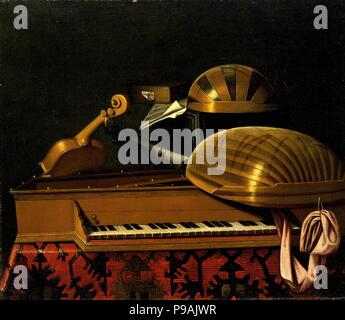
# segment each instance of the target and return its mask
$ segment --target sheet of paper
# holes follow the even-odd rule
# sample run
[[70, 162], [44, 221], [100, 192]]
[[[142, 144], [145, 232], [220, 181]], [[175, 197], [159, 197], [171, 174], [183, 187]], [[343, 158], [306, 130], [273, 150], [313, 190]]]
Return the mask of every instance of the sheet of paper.
[[175, 118], [183, 114], [186, 110], [187, 109], [186, 104], [186, 99], [179, 101], [175, 101], [171, 104], [154, 104], [148, 113], [143, 121], [146, 122], [140, 126], [140, 130], [141, 130], [161, 121], [168, 118]]

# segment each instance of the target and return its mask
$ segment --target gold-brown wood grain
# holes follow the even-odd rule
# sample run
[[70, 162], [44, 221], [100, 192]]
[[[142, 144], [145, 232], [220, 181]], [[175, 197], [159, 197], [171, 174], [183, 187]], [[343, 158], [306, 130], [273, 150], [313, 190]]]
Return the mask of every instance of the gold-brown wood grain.
[[236, 64], [228, 64], [215, 67], [206, 71], [197, 78], [193, 83], [189, 91], [187, 102], [187, 107], [196, 111], [211, 113], [256, 113], [272, 111], [279, 107], [275, 104], [269, 102], [275, 91], [267, 78], [253, 68]]
[[62, 176], [74, 174], [78, 172], [99, 170], [105, 164], [107, 157], [107, 153], [104, 145], [99, 141], [95, 139], [91, 139], [91, 136], [98, 127], [106, 122], [111, 117], [117, 117], [124, 113], [127, 109], [128, 101], [124, 95], [114, 95], [111, 100], [112, 108], [108, 108], [108, 111], [102, 110], [98, 116], [94, 119], [73, 138], [63, 139], [54, 143], [43, 160], [39, 164], [43, 171], [43, 175], [56, 176]]
[[169, 170], [164, 171], [154, 170], [153, 171], [123, 172], [109, 174], [89, 175], [79, 175], [67, 177], [41, 177], [33, 179], [27, 183], [12, 191], [16, 204], [16, 213], [18, 229], [16, 243], [22, 243], [40, 241], [73, 241], [86, 251], [139, 250], [156, 250], [239, 247], [251, 246], [255, 247], [279, 245], [279, 239], [274, 235], [227, 237], [197, 237], [162, 239], [150, 239], [102, 240], [88, 241], [88, 235], [87, 226], [110, 225], [122, 225], [126, 223], [146, 224], [152, 222], [179, 222], [211, 220], [239, 221], [244, 220], [256, 221], [269, 217], [269, 212], [230, 203], [209, 195], [191, 184], [181, 173]]
[[[294, 131], [286, 129], [265, 127], [240, 127], [227, 130], [210, 137], [199, 144], [192, 154], [187, 167], [186, 175], [195, 185], [212, 194], [222, 198], [250, 205], [262, 207], [283, 207], [287, 208], [298, 207], [316, 206], [319, 198], [326, 204], [344, 203], [345, 199], [345, 167], [343, 162], [326, 146], [310, 136]], [[208, 170], [218, 164], [207, 164], [206, 152], [217, 154], [221, 136], [225, 144], [220, 150], [219, 159], [223, 159], [225, 164], [225, 171], [218, 175], [210, 175]], [[203, 164], [198, 164], [196, 160], [198, 153], [204, 154]]]

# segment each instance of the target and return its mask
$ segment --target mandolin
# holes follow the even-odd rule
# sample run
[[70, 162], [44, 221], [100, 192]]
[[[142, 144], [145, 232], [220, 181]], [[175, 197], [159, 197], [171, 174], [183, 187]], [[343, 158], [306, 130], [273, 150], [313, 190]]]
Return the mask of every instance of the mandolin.
[[99, 169], [105, 164], [107, 157], [106, 147], [100, 141], [90, 138], [96, 129], [103, 124], [106, 124], [109, 119], [120, 116], [127, 110], [128, 104], [128, 100], [124, 95], [116, 94], [111, 99], [111, 107], [106, 110], [101, 110], [100, 114], [93, 120], [74, 137], [60, 140], [55, 143], [50, 149], [45, 157], [39, 164], [43, 171], [42, 175], [47, 176], [64, 176], [86, 171], [94, 171]]

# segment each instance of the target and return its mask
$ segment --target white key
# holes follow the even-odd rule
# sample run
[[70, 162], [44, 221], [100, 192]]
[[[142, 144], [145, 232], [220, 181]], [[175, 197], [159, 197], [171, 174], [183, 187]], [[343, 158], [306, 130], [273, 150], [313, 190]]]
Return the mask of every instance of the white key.
[[[243, 226], [245, 230], [245, 232], [247, 232], [251, 234], [255, 234], [255, 233], [259, 228], [259, 226], [257, 225], [253, 226]], [[254, 221], [252, 222], [256, 223], [258, 222]]]
[[157, 224], [155, 225], [159, 228], [154, 230], [157, 231], [157, 234], [162, 234], [162, 237], [171, 237], [171, 231], [168, 229], [163, 229], [157, 226]]
[[258, 225], [259, 225], [262, 230], [267, 231], [271, 231], [269, 232], [276, 231], [276, 227], [274, 225], [270, 225], [268, 226], [262, 222], [260, 221], [256, 221]]
[[195, 224], [199, 226], [198, 232], [202, 235], [205, 232], [210, 232], [211, 230], [211, 228], [207, 227], [205, 224], [201, 223], [197, 223]]
[[144, 229], [143, 227], [142, 225], [138, 225], [143, 228], [142, 230], [140, 230], [134, 229], [134, 233], [137, 235], [141, 235], [142, 237], [140, 238], [143, 238], [143, 236], [146, 232], [147, 233]]
[[206, 227], [206, 231], [211, 232], [210, 236], [212, 236], [212, 234], [217, 235], [215, 234], [220, 234], [218, 233], [219, 229], [220, 228], [214, 227], [210, 227], [203, 223], [202, 224], [205, 229]]
[[230, 235], [234, 232], [234, 227], [232, 222], [228, 221], [227, 221], [228, 223], [232, 225], [233, 226], [227, 227], [226, 227], [221, 228], [225, 231], [229, 232], [229, 236]]
[[[144, 235], [151, 235], [151, 237], [153, 236], [153, 232], [152, 232], [153, 230], [147, 225], [141, 225], [139, 226], [143, 228], [143, 230], [142, 230]], [[144, 237], [148, 238], [150, 237], [146, 236]]]
[[135, 235], [138, 230], [134, 229], [134, 228], [133, 226], [131, 230], [129, 230], [124, 226], [120, 226], [124, 229], [124, 233], [126, 236], [126, 238], [132, 239], [130, 238], [135, 238]]
[[173, 224], [177, 226], [177, 232], [180, 233], [188, 233], [189, 231], [189, 229], [178, 223], [175, 223]]
[[296, 230], [300, 230], [300, 227], [297, 226], [293, 224], [291, 224], [291, 230], [295, 231]]
[[124, 227], [122, 226], [115, 226], [116, 230], [117, 228], [116, 235], [119, 236], [124, 236], [126, 235], [128, 230]]
[[236, 232], [242, 231], [240, 232], [245, 232], [247, 231], [246, 227], [241, 224], [238, 222], [231, 222], [231, 223], [233, 226], [235, 232], [238, 231]]
[[155, 237], [157, 237], [157, 235], [161, 234], [162, 229], [158, 228], [157, 229], [153, 229], [149, 226], [147, 224], [147, 227], [150, 233]]

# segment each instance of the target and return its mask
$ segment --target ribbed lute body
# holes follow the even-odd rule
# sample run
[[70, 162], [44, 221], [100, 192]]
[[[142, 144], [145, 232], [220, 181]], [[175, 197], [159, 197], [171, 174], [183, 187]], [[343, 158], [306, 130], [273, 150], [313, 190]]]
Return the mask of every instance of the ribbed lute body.
[[236, 64], [228, 64], [215, 67], [206, 71], [197, 78], [193, 83], [189, 91], [187, 102], [188, 108], [201, 112], [214, 113], [257, 113], [271, 111], [278, 109], [276, 104], [268, 103], [274, 94], [274, 90], [267, 78], [253, 68]]
[[[322, 197], [324, 188], [341, 188], [345, 178], [345, 167], [343, 162], [326, 146], [312, 137], [302, 133], [286, 129], [266, 127], [240, 127], [227, 130], [209, 137], [199, 144], [191, 156], [186, 175], [190, 180], [203, 189], [216, 195], [234, 200], [238, 200], [242, 193], [246, 200], [242, 201], [250, 204], [259, 205], [258, 197], [266, 192], [267, 196], [274, 197], [273, 193], [280, 189], [279, 196], [283, 197], [285, 189], [286, 197], [291, 196], [290, 202], [300, 202], [296, 197], [294, 201], [292, 195], [296, 196], [304, 194], [315, 194], [315, 198], [319, 193]], [[226, 157], [225, 172], [219, 175], [210, 175], [208, 169], [217, 165], [208, 164], [205, 158], [205, 164], [196, 164], [196, 155], [203, 147], [206, 152], [213, 152], [217, 150], [221, 135], [225, 135], [226, 149], [220, 149], [220, 158]], [[283, 203], [290, 199], [282, 199]]]

